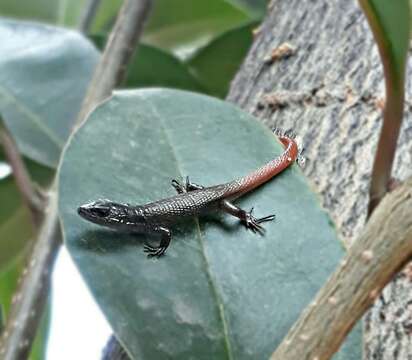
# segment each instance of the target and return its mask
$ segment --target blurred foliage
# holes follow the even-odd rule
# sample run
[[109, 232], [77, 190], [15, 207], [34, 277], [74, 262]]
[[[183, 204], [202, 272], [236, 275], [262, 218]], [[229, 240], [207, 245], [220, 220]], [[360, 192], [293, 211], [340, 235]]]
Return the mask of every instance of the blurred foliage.
[[260, 17], [263, 16], [268, 5], [269, 1], [270, 0], [225, 0], [230, 3], [249, 14], [252, 16]]
[[[201, 92], [207, 92], [186, 64], [174, 55], [166, 51], [154, 46], [146, 44], [140, 44], [136, 50], [134, 55], [128, 67], [126, 78], [123, 86], [127, 88], [146, 87], [167, 87], [187, 90]], [[107, 39], [107, 35], [95, 35], [90, 37], [91, 39], [99, 49], [103, 49]]]
[[203, 47], [197, 50], [187, 62], [190, 67], [201, 83], [205, 86], [209, 93], [222, 98], [228, 93], [230, 83], [247, 53], [250, 46], [253, 40], [253, 30], [257, 25], [256, 21], [234, 29], [229, 30], [218, 36]]
[[60, 28], [55, 26], [47, 26], [38, 23], [22, 22], [1, 18], [0, 23], [0, 79], [0, 109], [4, 122], [14, 138], [21, 152], [26, 156], [34, 160], [51, 167], [57, 167], [61, 151], [70, 132], [73, 121], [77, 115], [94, 68], [99, 58], [99, 54], [91, 42], [82, 35], [74, 31]]
[[[0, 198], [2, 202], [2, 206], [0, 206], [0, 275], [3, 268], [8, 266], [9, 263], [25, 249], [32, 239], [33, 233], [30, 216], [28, 211], [22, 203], [21, 197], [13, 179], [11, 175], [0, 180]], [[26, 159], [25, 162], [30, 174], [36, 183], [44, 186], [48, 184], [54, 172], [48, 168], [41, 165], [30, 160]], [[0, 153], [0, 161], [4, 160], [2, 153]]]
[[[18, 256], [17, 256], [9, 266], [0, 273], [0, 331], [1, 329], [1, 309], [3, 309], [4, 321], [8, 317], [4, 316], [9, 312], [16, 289], [18, 286], [19, 280], [25, 267], [25, 258], [29, 251], [25, 251]], [[29, 360], [41, 360], [45, 359], [49, 322], [50, 304], [48, 304], [41, 323], [40, 328], [36, 336], [32, 351]]]

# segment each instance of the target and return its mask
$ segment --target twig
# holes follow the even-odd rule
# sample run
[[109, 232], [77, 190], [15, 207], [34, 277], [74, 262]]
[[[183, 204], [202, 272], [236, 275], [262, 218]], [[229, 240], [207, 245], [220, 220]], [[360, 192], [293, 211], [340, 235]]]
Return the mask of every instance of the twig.
[[372, 213], [381, 200], [389, 190], [389, 186], [394, 158], [403, 117], [404, 101], [405, 76], [406, 62], [407, 56], [406, 52], [400, 61], [394, 61], [393, 48], [388, 40], [386, 35], [379, 22], [376, 18], [375, 11], [369, 0], [359, 0], [362, 9], [367, 18], [377, 44], [383, 66], [385, 78], [386, 98], [385, 106], [383, 114], [383, 123], [378, 143], [373, 165], [371, 181], [369, 192], [368, 217]]
[[81, 125], [89, 112], [99, 103], [111, 95], [113, 89], [122, 83], [128, 63], [136, 47], [137, 42], [140, 37], [143, 30], [144, 24], [148, 16], [152, 4], [152, 0], [128, 0], [123, 4], [113, 29], [110, 35], [103, 54], [94, 74], [77, 120], [77, 125]]
[[[61, 243], [61, 235], [58, 216], [57, 183], [56, 178], [51, 188], [49, 205], [40, 229], [29, 264], [19, 291], [15, 296], [13, 305], [0, 341], [0, 359], [5, 360], [11, 360], [26, 359], [34, 339], [49, 291], [49, 278], [57, 252]], [[127, 0], [123, 5], [111, 35], [111, 45], [107, 46], [96, 70], [88, 92], [88, 98], [84, 102], [80, 112], [84, 117], [93, 106], [104, 99], [122, 80], [122, 75], [132, 55], [132, 50], [136, 47], [143, 25], [145, 18], [141, 17], [149, 11], [141, 11], [143, 7], [149, 8], [151, 0], [138, 1], [134, 0]], [[119, 49], [129, 49], [121, 54], [118, 53]], [[85, 120], [79, 116], [77, 125]]]
[[94, 19], [98, 9], [101, 2], [101, 0], [88, 0], [88, 2], [82, 14], [81, 19], [80, 19], [78, 28], [82, 33], [87, 34]]
[[6, 128], [0, 114], [0, 142], [3, 146], [7, 160], [11, 166], [15, 182], [24, 202], [30, 211], [33, 223], [35, 226], [39, 224], [42, 218], [44, 209], [45, 201], [44, 197], [41, 196], [39, 191], [34, 188], [33, 183], [25, 165], [15, 142], [11, 135]]
[[337, 269], [318, 293], [314, 301], [305, 310], [275, 352], [271, 355], [271, 360], [327, 360], [336, 352], [346, 336], [357, 321], [373, 302], [387, 283], [391, 280], [394, 275], [412, 257], [412, 177], [385, 197], [374, 211], [363, 232], [351, 248]]

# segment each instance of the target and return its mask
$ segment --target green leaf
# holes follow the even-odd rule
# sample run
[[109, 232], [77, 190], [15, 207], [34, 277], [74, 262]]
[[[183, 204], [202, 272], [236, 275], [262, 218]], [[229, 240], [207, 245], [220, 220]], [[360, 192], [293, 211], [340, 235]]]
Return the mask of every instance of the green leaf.
[[19, 277], [21, 272], [23, 268], [23, 256], [18, 257], [7, 268], [3, 269], [0, 273], [0, 303], [3, 309], [5, 317], [4, 319], [5, 321], [9, 312], [12, 301], [13, 296], [17, 287]]
[[3, 308], [0, 302], [0, 336], [1, 334], [2, 333], [5, 322], [3, 310]]
[[53, 0], [34, 0], [30, 1], [22, 0], [2, 0], [0, 4], [0, 14], [4, 16], [30, 20], [36, 20], [53, 23], [56, 22], [58, 11], [59, 13], [59, 1]]
[[[155, 2], [146, 27], [143, 38], [144, 42], [165, 49], [171, 50], [176, 53], [182, 58], [193, 52], [199, 46], [207, 44], [209, 40], [220, 33], [250, 20], [250, 17], [242, 11], [223, 0], [194, 1], [190, 0], [159, 0]], [[113, 23], [121, 4], [121, 0], [103, 0], [95, 19], [92, 29], [92, 33], [98, 33], [102, 31], [108, 31]]]
[[[189, 90], [200, 92], [206, 92], [194, 75], [190, 71], [188, 66], [175, 56], [165, 51], [150, 45], [140, 44], [128, 67], [126, 78], [125, 87], [129, 88], [144, 87], [154, 87], [158, 86]], [[103, 35], [95, 35], [90, 37], [99, 49], [103, 49], [107, 37]]]
[[409, 0], [390, 1], [380, 0], [359, 0], [360, 4], [368, 20], [378, 46], [384, 69], [386, 90], [386, 100], [383, 115], [383, 123], [380, 137], [376, 151], [372, 172], [369, 196], [369, 203], [368, 214], [372, 212], [374, 208], [387, 191], [394, 159], [396, 147], [404, 113], [405, 68], [409, 45], [410, 27], [410, 7]]
[[360, 0], [360, 3], [369, 21], [379, 47], [387, 76], [394, 82], [391, 86], [400, 86], [403, 92], [403, 84], [405, 73], [405, 66], [409, 44], [409, 37], [410, 31], [409, 16], [410, 12], [409, 5], [409, 0], [399, 0], [395, 2], [390, 2], [383, 0]]
[[226, 1], [237, 7], [248, 14], [253, 17], [260, 18], [265, 14], [267, 6], [269, 1], [267, 0], [224, 0]]
[[169, 53], [158, 48], [144, 44], [140, 45], [136, 54], [133, 58], [128, 68], [125, 87], [129, 88], [142, 87], [152, 87], [159, 86], [166, 87], [189, 90], [200, 92], [206, 92], [199, 82], [182, 61]]
[[197, 48], [208, 43], [214, 36], [235, 26], [238, 26], [251, 19], [246, 14], [222, 0], [195, 1], [191, 0], [159, 0], [154, 3], [154, 7], [144, 34], [143, 40], [148, 43], [155, 45], [162, 48], [172, 50], [182, 58], [193, 52]]
[[122, 4], [122, 0], [101, 0], [100, 4], [91, 28], [91, 33], [99, 33], [103, 31], [107, 32], [110, 30], [113, 23]]
[[24, 155], [41, 163], [53, 167], [57, 165], [62, 147], [66, 140], [73, 122], [78, 112], [88, 83], [95, 65], [98, 59], [98, 52], [89, 41], [76, 32], [44, 25], [6, 20], [0, 20], [0, 111], [7, 126], [14, 136], [19, 147]]
[[140, 204], [175, 195], [169, 181], [174, 178], [181, 179], [189, 174], [194, 182], [208, 186], [229, 181], [248, 173], [283, 151], [271, 132], [252, 117], [229, 104], [213, 98], [180, 91], [155, 89], [134, 91], [120, 91], [93, 112], [86, 123], [73, 136], [65, 151], [59, 173], [59, 206], [65, 242], [75, 262], [118, 337], [129, 353], [136, 359], [172, 358], [223, 359], [262, 359], [267, 358], [337, 264], [343, 253], [332, 224], [296, 167], [288, 169], [274, 179], [236, 202], [247, 210], [254, 206], [257, 217], [277, 213], [276, 222], [265, 224], [266, 234], [262, 237], [247, 230], [230, 216], [222, 214], [188, 220], [174, 227], [172, 243], [165, 257], [158, 259], [148, 259], [142, 251], [145, 236], [117, 233], [84, 221], [77, 213], [77, 206], [99, 198], [109, 198], [114, 201]]
[[83, 10], [87, 0], [33, 0], [29, 1], [23, 0], [3, 0], [0, 4], [0, 12], [2, 16], [10, 17], [29, 20], [33, 20], [74, 27], [78, 24], [81, 13]]
[[[2, 205], [0, 208], [0, 271], [16, 258], [30, 243], [33, 236], [33, 232], [30, 215], [21, 200], [21, 196], [11, 175], [3, 179], [0, 179], [0, 197]], [[49, 169], [27, 160], [26, 163], [30, 174], [36, 183], [43, 185], [47, 184], [51, 179], [53, 172]], [[4, 160], [0, 153], [0, 161]]]
[[228, 31], [217, 37], [205, 46], [197, 51], [188, 62], [193, 71], [209, 91], [213, 95], [224, 98], [228, 91], [230, 83], [244, 59], [253, 40], [252, 30], [258, 25], [255, 23], [251, 23]]

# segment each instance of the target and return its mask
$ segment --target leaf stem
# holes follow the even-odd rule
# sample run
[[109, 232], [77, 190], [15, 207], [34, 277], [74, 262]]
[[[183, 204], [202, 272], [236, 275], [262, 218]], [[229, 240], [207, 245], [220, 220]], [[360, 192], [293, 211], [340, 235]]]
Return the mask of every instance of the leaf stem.
[[[37, 237], [29, 263], [18, 292], [14, 298], [14, 302], [0, 341], [0, 359], [5, 360], [15, 360], [27, 358], [36, 333], [50, 288], [50, 278], [55, 258], [61, 244], [61, 233], [58, 216], [57, 181], [56, 177], [51, 187], [49, 203]], [[139, 40], [148, 11], [152, 4], [152, 0], [126, 0], [123, 4], [102, 57], [98, 65], [76, 123], [78, 125], [84, 121], [86, 116], [92, 108], [110, 94], [114, 87], [120, 84], [123, 79], [124, 71]]]
[[4, 124], [0, 114], [0, 142], [3, 146], [7, 160], [11, 167], [16, 184], [22, 196], [24, 202], [30, 211], [33, 223], [36, 227], [40, 222], [44, 212], [45, 198], [41, 194], [34, 186], [21, 155], [14, 140]]
[[343, 260], [317, 295], [314, 300], [303, 312], [275, 352], [271, 355], [271, 360], [330, 359], [340, 346], [350, 330], [374, 301], [386, 285], [393, 277], [408, 261], [412, 255], [412, 177], [402, 185], [387, 195], [375, 210], [360, 237], [356, 240]]
[[397, 61], [395, 57], [393, 45], [382, 25], [372, 1], [368, 0], [359, 0], [359, 3], [368, 21], [377, 44], [384, 71], [385, 79], [386, 97], [385, 106], [383, 114], [383, 123], [373, 165], [371, 181], [369, 192], [368, 217], [370, 216], [374, 209], [389, 190], [389, 184], [391, 179], [391, 175], [398, 139], [403, 118], [405, 78], [405, 71], [409, 36], [398, 40], [400, 41], [404, 40], [404, 53]]

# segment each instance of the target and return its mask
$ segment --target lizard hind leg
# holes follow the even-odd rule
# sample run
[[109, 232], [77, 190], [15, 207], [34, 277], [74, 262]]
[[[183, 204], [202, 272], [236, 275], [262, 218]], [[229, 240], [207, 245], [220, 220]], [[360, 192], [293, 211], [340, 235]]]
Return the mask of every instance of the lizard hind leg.
[[263, 235], [265, 230], [261, 223], [275, 220], [275, 215], [270, 215], [260, 218], [256, 218], [252, 215], [253, 211], [253, 208], [248, 212], [236, 206], [227, 200], [223, 200], [220, 205], [221, 209], [226, 212], [240, 219], [246, 227], [256, 233]]

